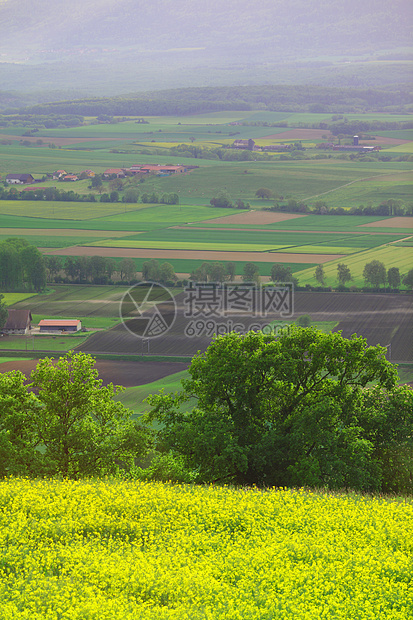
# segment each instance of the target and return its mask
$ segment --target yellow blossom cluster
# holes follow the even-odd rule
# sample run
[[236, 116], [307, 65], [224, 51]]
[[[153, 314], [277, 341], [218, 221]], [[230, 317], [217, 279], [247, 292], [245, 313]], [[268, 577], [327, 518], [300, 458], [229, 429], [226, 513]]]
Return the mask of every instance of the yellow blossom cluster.
[[266, 620], [287, 619], [314, 620], [323, 618], [373, 620], [405, 619], [413, 615], [412, 566], [411, 562], [413, 503], [405, 500], [356, 495], [314, 493], [306, 490], [272, 489], [267, 490], [102, 480], [72, 481], [10, 479], [0, 482], [0, 620]]

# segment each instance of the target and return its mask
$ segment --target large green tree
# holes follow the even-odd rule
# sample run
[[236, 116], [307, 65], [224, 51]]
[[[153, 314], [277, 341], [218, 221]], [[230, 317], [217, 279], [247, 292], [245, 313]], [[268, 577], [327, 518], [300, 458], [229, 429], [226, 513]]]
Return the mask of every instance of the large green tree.
[[34, 394], [28, 391], [25, 384], [26, 378], [21, 371], [14, 371], [0, 373], [0, 477], [11, 475], [39, 475], [43, 473], [41, 462], [41, 452], [36, 450], [39, 442], [33, 423], [38, 410], [38, 402]]
[[292, 278], [292, 271], [290, 265], [285, 265], [281, 263], [274, 263], [271, 268], [270, 277], [271, 282], [290, 282]]
[[398, 289], [400, 287], [401, 281], [401, 277], [400, 272], [398, 267], [393, 267], [388, 269], [387, 274], [387, 280], [390, 287], [390, 288], [394, 289]]
[[353, 279], [349, 268], [347, 265], [341, 263], [337, 265], [337, 278], [340, 286], [345, 286], [347, 282], [352, 280]]
[[[385, 359], [385, 348], [369, 347], [363, 338], [344, 339], [340, 333], [324, 334], [319, 330], [294, 327], [283, 331], [279, 337], [250, 332], [243, 336], [233, 333], [215, 339], [206, 352], [195, 357], [189, 369], [190, 379], [183, 382], [182, 393], [153, 395], [147, 399], [152, 409], [147, 419], [160, 423], [157, 446], [184, 456], [187, 465], [197, 470], [201, 481], [233, 480], [238, 483], [277, 485], [303, 485], [376, 489], [381, 485], [381, 466], [377, 445], [378, 429], [382, 428], [380, 442], [385, 442], [399, 423], [394, 415], [389, 422], [370, 404], [376, 415], [366, 415], [364, 387], [374, 380], [385, 394], [394, 395], [397, 391], [395, 368]], [[413, 411], [413, 392], [404, 397]], [[191, 399], [195, 399], [195, 405], [189, 414], [185, 410]]]
[[253, 282], [258, 283], [260, 280], [259, 268], [256, 264], [251, 262], [247, 262], [244, 266], [242, 278], [244, 282]]
[[366, 283], [378, 288], [386, 283], [386, 270], [385, 265], [381, 262], [377, 260], [373, 260], [365, 265], [363, 271], [363, 277]]
[[43, 461], [48, 473], [61, 475], [74, 478], [87, 475], [107, 474], [115, 472], [120, 464], [131, 465], [133, 458], [143, 452], [146, 447], [147, 435], [142, 428], [132, 421], [129, 410], [114, 400], [121, 388], [110, 385], [104, 386], [95, 367], [95, 361], [90, 355], [70, 352], [57, 360], [46, 358], [40, 361], [31, 375], [30, 387], [36, 391], [39, 405], [29, 419], [39, 442], [43, 447]]

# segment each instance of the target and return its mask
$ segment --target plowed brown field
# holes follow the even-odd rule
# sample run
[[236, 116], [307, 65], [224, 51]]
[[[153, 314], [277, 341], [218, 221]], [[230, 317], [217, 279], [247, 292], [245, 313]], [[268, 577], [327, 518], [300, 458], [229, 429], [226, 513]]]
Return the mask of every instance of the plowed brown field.
[[[169, 375], [185, 370], [189, 365], [185, 363], [169, 362], [161, 362], [145, 361], [144, 357], [141, 361], [114, 361], [96, 360], [96, 367], [99, 373], [99, 378], [103, 380], [104, 385], [111, 383], [115, 385], [121, 385], [125, 387], [132, 387], [138, 385], [143, 385], [163, 378]], [[13, 370], [19, 370], [28, 377], [37, 364], [39, 360], [17, 360], [3, 363], [0, 366], [1, 372], [7, 372]]]
[[[366, 338], [370, 345], [380, 344], [384, 346], [391, 344], [391, 360], [399, 362], [413, 362], [413, 296], [408, 295], [344, 293], [331, 293], [297, 292], [294, 298], [294, 319], [303, 314], [310, 314], [313, 321], [340, 321], [337, 330], [343, 330], [343, 336], [348, 337], [355, 333]], [[149, 343], [149, 353], [153, 355], [193, 355], [199, 350], [204, 351], [211, 341], [211, 337], [188, 338], [184, 332], [190, 320], [184, 317], [183, 294], [177, 296], [178, 315], [173, 326], [163, 337], [151, 339]], [[141, 339], [129, 333], [121, 324], [109, 331], [93, 334], [79, 349], [89, 353], [108, 353], [141, 354], [143, 349], [147, 352], [147, 345], [142, 343]], [[243, 324], [248, 328], [252, 323], [265, 325], [281, 317], [275, 314], [264, 318], [251, 318], [235, 321]], [[224, 324], [228, 319], [216, 318], [217, 323]]]
[[[265, 225], [298, 218], [307, 217], [307, 215], [293, 214], [287, 214], [264, 211], [256, 210], [258, 211], [251, 211], [228, 216], [205, 220], [206, 223], [238, 224]], [[198, 222], [201, 224], [205, 222]]]
[[392, 217], [394, 218], [385, 219], [374, 222], [359, 225], [359, 227], [371, 227], [378, 228], [376, 227], [393, 228], [398, 228], [405, 229], [407, 233], [409, 229], [413, 230], [413, 217]]
[[173, 259], [183, 259], [213, 261], [255, 262], [286, 263], [318, 264], [327, 262], [346, 256], [341, 254], [301, 254], [274, 252], [275, 253], [263, 252], [248, 252], [196, 250], [171, 250], [136, 248], [113, 248], [93, 246], [73, 246], [68, 248], [50, 249], [40, 249], [45, 255], [82, 256], [97, 256], [127, 258], [143, 258], [168, 260]]

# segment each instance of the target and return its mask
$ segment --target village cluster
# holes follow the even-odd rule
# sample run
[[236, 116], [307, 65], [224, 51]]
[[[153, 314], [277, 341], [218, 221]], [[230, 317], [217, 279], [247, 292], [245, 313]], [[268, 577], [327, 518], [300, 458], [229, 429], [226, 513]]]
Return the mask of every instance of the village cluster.
[[[137, 164], [127, 168], [109, 168], [103, 172], [103, 177], [107, 179], [120, 178], [125, 178], [129, 176], [142, 175], [168, 176], [174, 174], [180, 174], [185, 173], [199, 166], [168, 165], [154, 164]], [[76, 175], [63, 170], [58, 170], [50, 174], [44, 175], [49, 179], [68, 182], [72, 182], [85, 179], [91, 179], [97, 175], [92, 169], [87, 169]], [[5, 182], [9, 184], [20, 184], [24, 185], [42, 181], [36, 180], [31, 173], [11, 173], [6, 175]]]

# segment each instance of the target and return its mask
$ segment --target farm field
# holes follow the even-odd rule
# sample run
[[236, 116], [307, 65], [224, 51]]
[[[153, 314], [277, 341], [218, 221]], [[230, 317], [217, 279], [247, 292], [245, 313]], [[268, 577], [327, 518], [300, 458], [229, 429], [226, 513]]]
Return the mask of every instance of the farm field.
[[[354, 333], [367, 338], [368, 344], [385, 346], [391, 344], [391, 361], [409, 363], [413, 362], [413, 333], [411, 329], [411, 323], [413, 319], [413, 297], [409, 295], [386, 294], [295, 292], [293, 321], [303, 314], [309, 314], [314, 324], [320, 321], [332, 321], [339, 324], [334, 331], [343, 330], [343, 335], [349, 337]], [[108, 331], [94, 333], [78, 349], [91, 354], [128, 354], [173, 355], [192, 356], [199, 350], [204, 351], [210, 343], [212, 335], [205, 326], [208, 318], [200, 317], [204, 327], [196, 332], [192, 330], [190, 338], [186, 333], [191, 319], [184, 317], [184, 306], [185, 294], [181, 293], [176, 299], [178, 306], [177, 318], [169, 331], [161, 338], [151, 338], [149, 344], [131, 334], [121, 323]], [[266, 318], [254, 317], [223, 317], [215, 319], [220, 333], [230, 331], [235, 323], [243, 325], [243, 330], [262, 327], [280, 318], [279, 314], [269, 314]]]
[[127, 205], [119, 203], [83, 202], [54, 201], [6, 200], [0, 200], [0, 214], [5, 215], [26, 217], [30, 214], [28, 222], [35, 218], [63, 220], [87, 220], [109, 216], [114, 216], [124, 214], [126, 210], [135, 212], [146, 208], [146, 205]]
[[[134, 410], [134, 399], [127, 396], [129, 388], [149, 384], [160, 382], [168, 382], [170, 376], [180, 375], [185, 372], [189, 364], [184, 362], [164, 362], [147, 360], [144, 356], [141, 361], [109, 360], [97, 359], [95, 365], [104, 386], [111, 383], [125, 387], [126, 391], [119, 395], [119, 400], [123, 400], [125, 394], [125, 405]], [[21, 357], [14, 357], [0, 356], [1, 372], [7, 372], [13, 370], [19, 370], [28, 377], [35, 368], [38, 363], [39, 359], [29, 359]], [[179, 385], [179, 380], [176, 380], [176, 384]]]
[[4, 335], [0, 340], [0, 350], [37, 351], [60, 351], [65, 352], [74, 349], [84, 343], [88, 336], [81, 334], [58, 336], [36, 335], [27, 336], [14, 336]]
[[193, 261], [194, 266], [201, 261], [232, 261], [238, 263], [252, 262], [257, 263], [307, 263], [311, 265], [330, 261], [334, 258], [341, 258], [342, 255], [334, 255], [322, 253], [318, 254], [300, 254], [277, 252], [278, 253], [237, 251], [223, 250], [225, 251], [205, 250], [149, 249], [87, 246], [76, 246], [71, 248], [59, 249], [43, 249], [44, 254], [60, 256], [93, 256], [97, 255], [106, 257], [155, 259], [174, 263], [174, 259], [185, 260], [188, 265]]
[[[131, 257], [140, 271], [145, 260], [170, 261], [181, 280], [206, 261], [235, 261], [237, 277], [241, 276], [246, 262], [253, 262], [259, 267], [262, 282], [268, 282], [272, 263], [288, 264], [301, 284], [318, 285], [314, 278], [315, 265], [324, 264], [326, 285], [336, 287], [337, 263], [347, 263], [353, 276], [350, 285], [363, 286], [363, 266], [372, 259], [382, 260], [387, 268], [398, 267], [403, 274], [413, 266], [412, 246], [409, 239], [413, 234], [413, 217], [382, 217], [291, 214], [262, 210], [272, 207], [275, 199], [304, 201], [311, 206], [321, 199], [329, 206], [348, 208], [371, 204], [375, 206], [388, 199], [401, 199], [406, 205], [411, 203], [413, 173], [412, 161], [396, 161], [401, 157], [378, 158], [396, 148], [410, 149], [413, 131], [374, 132], [375, 140], [366, 142], [383, 147], [376, 158], [351, 158], [346, 154], [322, 153], [314, 144], [332, 138], [328, 131], [309, 127], [297, 127], [297, 123], [331, 123], [330, 114], [298, 114], [279, 112], [244, 111], [195, 115], [184, 117], [147, 117], [148, 124], [137, 124], [134, 119], [121, 123], [88, 125], [70, 128], [40, 129], [28, 143], [42, 139], [45, 145], [27, 146], [18, 143], [28, 127], [4, 127], [0, 133], [14, 143], [0, 145], [0, 173], [31, 172], [36, 178], [60, 168], [77, 173], [89, 167], [99, 174], [108, 168], [129, 166], [140, 163], [179, 163], [199, 167], [186, 174], [125, 180], [125, 187], [134, 182], [139, 193], [177, 193], [180, 204], [49, 202], [41, 200], [0, 200], [0, 241], [13, 237], [23, 237], [51, 256], [109, 256], [119, 262], [124, 257]], [[55, 317], [80, 318], [88, 329], [110, 329], [118, 322], [119, 302], [126, 288], [57, 286], [52, 294], [30, 298], [8, 297], [7, 304], [18, 302], [15, 308], [29, 308], [36, 318]], [[178, 145], [213, 148], [227, 146], [239, 138], [252, 138], [259, 144], [302, 142], [310, 159], [281, 158], [279, 153], [254, 161], [252, 154], [245, 161], [232, 161], [171, 155], [168, 149]], [[119, 326], [107, 332], [98, 332], [82, 345], [106, 352], [141, 354], [139, 342], [130, 342]], [[359, 322], [354, 308], [349, 308], [350, 323], [345, 325], [346, 332], [360, 326], [371, 339], [387, 340], [391, 335], [393, 353], [399, 351], [397, 359], [411, 359], [409, 340], [399, 326], [396, 331], [368, 332], [368, 326]], [[199, 348], [207, 347], [208, 339], [200, 339], [198, 344], [176, 333], [164, 342], [151, 342], [154, 353], [192, 355]], [[208, 201], [220, 192], [250, 204], [251, 210], [211, 208]], [[69, 184], [48, 179], [44, 185], [89, 194], [89, 179]], [[406, 116], [372, 114], [357, 120], [406, 121]], [[255, 192], [260, 188], [269, 188], [274, 194], [270, 200], [258, 199]], [[289, 127], [262, 126], [286, 121]], [[335, 311], [330, 320], [347, 320]], [[404, 297], [398, 296], [399, 308], [404, 308]], [[105, 181], [102, 192], [110, 191], [109, 182]], [[61, 148], [49, 149], [48, 141]], [[357, 119], [357, 115], [347, 115], [349, 121]]]
[[[408, 246], [393, 245], [385, 245], [375, 249], [370, 249], [364, 252], [357, 253], [351, 256], [346, 256], [344, 261], [339, 259], [334, 259], [329, 263], [324, 265], [326, 286], [337, 286], [337, 265], [344, 262], [349, 267], [352, 277], [350, 284], [361, 287], [364, 286], [363, 271], [365, 264], [373, 260], [377, 260], [383, 263], [387, 269], [390, 267], [398, 267], [401, 274], [405, 274], [412, 268], [413, 262], [413, 248]], [[314, 276], [314, 271], [310, 269], [306, 269], [296, 274], [299, 279], [301, 285], [310, 284], [317, 287], [317, 282]]]
[[70, 285], [55, 285], [53, 292], [36, 296], [19, 302], [13, 306], [17, 309], [26, 309], [30, 310], [36, 322], [37, 318], [79, 318], [88, 327], [106, 327], [111, 324], [110, 318], [119, 321], [119, 303], [123, 295], [130, 287], [116, 286]]
[[8, 479], [0, 483], [1, 502], [4, 507], [0, 543], [4, 568], [0, 576], [3, 616], [19, 620], [31, 616], [50, 620], [96, 618], [100, 620], [168, 620], [177, 619], [256, 620], [264, 618], [362, 618], [368, 620], [405, 620], [413, 604], [409, 581], [411, 577], [410, 552], [410, 533], [413, 510], [410, 499], [319, 493], [302, 490], [272, 489], [266, 490], [114, 481], [59, 481]]

